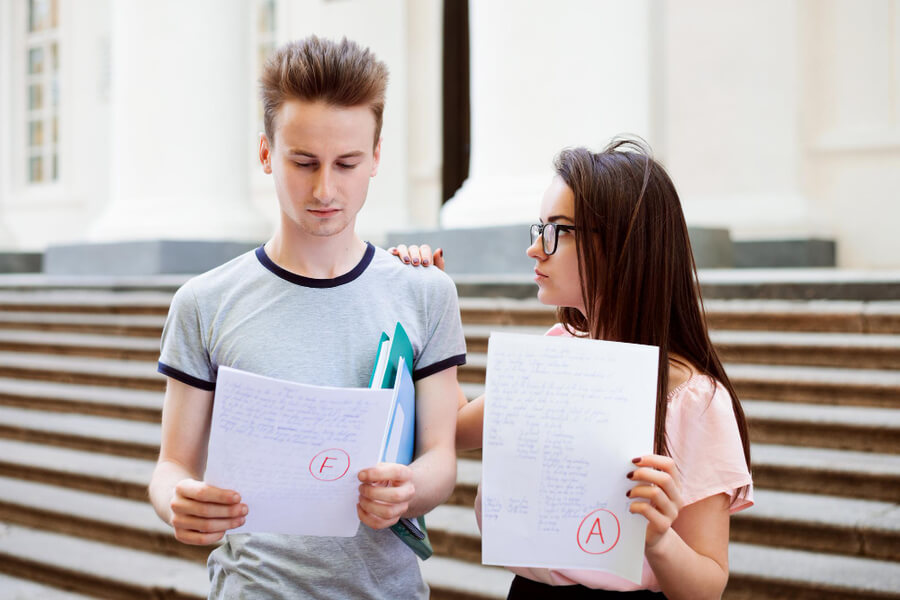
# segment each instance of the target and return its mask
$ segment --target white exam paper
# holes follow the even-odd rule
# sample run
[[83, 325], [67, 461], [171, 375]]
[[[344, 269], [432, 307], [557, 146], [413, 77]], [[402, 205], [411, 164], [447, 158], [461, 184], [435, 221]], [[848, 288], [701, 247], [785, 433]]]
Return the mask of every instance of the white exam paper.
[[628, 512], [629, 500], [624, 494], [634, 485], [625, 475], [634, 468], [631, 458], [652, 452], [655, 415], [658, 347], [562, 337], [492, 333], [489, 341], [484, 424], [482, 506], [482, 555], [484, 564], [529, 567], [595, 569], [609, 572], [638, 583], [642, 572], [646, 519]]
[[394, 391], [390, 389], [336, 388], [303, 385], [265, 377], [220, 366], [217, 379], [205, 479], [211, 485], [237, 491], [250, 509], [245, 524], [229, 533], [269, 532], [287, 534], [348, 537], [356, 534], [359, 524], [356, 508], [359, 482], [356, 473], [378, 463]]

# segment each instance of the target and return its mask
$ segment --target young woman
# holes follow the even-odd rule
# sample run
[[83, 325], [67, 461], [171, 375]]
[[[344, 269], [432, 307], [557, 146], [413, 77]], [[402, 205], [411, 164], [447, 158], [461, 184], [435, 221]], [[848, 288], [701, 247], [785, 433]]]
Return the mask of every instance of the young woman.
[[[652, 345], [660, 347], [654, 453], [636, 458], [629, 497], [644, 501], [631, 503], [629, 510], [647, 518], [644, 573], [640, 586], [601, 571], [561, 570], [510, 567], [516, 574], [508, 598], [634, 598], [720, 598], [728, 579], [729, 515], [752, 505], [749, 446], [745, 419], [736, 394], [709, 339], [689, 237], [677, 193], [668, 175], [641, 142], [619, 138], [597, 154], [582, 148], [561, 151], [555, 162], [556, 174], [543, 198], [540, 223], [532, 226], [528, 256], [534, 259], [539, 301], [558, 307], [559, 323], [546, 333]], [[481, 445], [484, 395], [469, 403], [462, 397], [458, 421], [457, 444], [461, 449]], [[399, 247], [391, 250], [407, 263], [443, 266], [443, 255], [426, 247]]]

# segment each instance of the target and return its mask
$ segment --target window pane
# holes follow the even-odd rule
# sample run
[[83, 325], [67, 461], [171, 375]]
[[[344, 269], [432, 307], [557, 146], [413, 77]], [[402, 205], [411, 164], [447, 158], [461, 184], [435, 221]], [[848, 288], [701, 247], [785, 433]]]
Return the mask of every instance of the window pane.
[[38, 74], [43, 72], [44, 68], [44, 55], [43, 48], [39, 47], [29, 49], [28, 58], [28, 74]]
[[258, 5], [258, 31], [261, 33], [269, 33], [274, 31], [275, 27], [275, 0], [259, 0]]
[[41, 84], [33, 84], [29, 86], [28, 98], [29, 96], [28, 107], [29, 109], [34, 110], [43, 108], [43, 89]]
[[54, 181], [58, 179], [58, 154], [54, 153], [52, 156], [52, 169], [50, 179]]
[[43, 121], [29, 121], [29, 146], [34, 148], [42, 146], [44, 142], [43, 139]]
[[53, 77], [51, 84], [51, 105], [55, 108], [59, 106], [59, 81], [57, 77]]
[[29, 31], [33, 32], [42, 30], [51, 26], [51, 11], [50, 0], [29, 0]]
[[50, 67], [53, 72], [57, 72], [59, 69], [58, 44], [54, 41], [50, 46]]
[[52, 122], [52, 141], [54, 144], [58, 143], [59, 138], [58, 133], [58, 117], [54, 116]]
[[39, 182], [43, 181], [43, 160], [41, 156], [29, 158], [29, 182]]

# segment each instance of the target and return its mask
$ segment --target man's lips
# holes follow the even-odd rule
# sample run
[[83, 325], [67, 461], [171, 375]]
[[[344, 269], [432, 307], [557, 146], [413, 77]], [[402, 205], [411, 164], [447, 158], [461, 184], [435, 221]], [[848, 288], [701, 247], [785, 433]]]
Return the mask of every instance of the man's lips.
[[309, 212], [316, 216], [322, 217], [326, 217], [331, 216], [340, 212], [340, 209], [334, 208], [328, 208], [326, 209], [308, 209], [308, 213]]

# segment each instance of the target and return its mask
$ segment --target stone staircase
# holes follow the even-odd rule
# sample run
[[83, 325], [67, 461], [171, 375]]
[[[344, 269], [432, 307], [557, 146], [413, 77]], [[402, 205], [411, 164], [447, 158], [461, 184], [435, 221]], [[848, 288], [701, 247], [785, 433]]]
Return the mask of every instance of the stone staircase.
[[[164, 378], [155, 372], [159, 335], [173, 290], [184, 278], [62, 280], [42, 277], [0, 276], [0, 598], [116, 598], [193, 599], [206, 597], [207, 577], [204, 562], [209, 550], [177, 543], [146, 501], [146, 489], [157, 453]], [[778, 298], [777, 285], [755, 293], [744, 281], [706, 283], [706, 304], [714, 338], [741, 397], [750, 423], [757, 506], [732, 518], [731, 573], [726, 598], [874, 599], [900, 598], [900, 300], [900, 279], [877, 288], [892, 299], [876, 300], [856, 282], [852, 293], [813, 293], [813, 299]], [[421, 565], [437, 600], [483, 600], [504, 598], [512, 575], [501, 569], [480, 565], [480, 540], [471, 508], [481, 468], [479, 452], [460, 453], [457, 488], [450, 500], [427, 517], [437, 555]], [[491, 292], [525, 299], [473, 297], [479, 286], [461, 282], [463, 319], [470, 355], [459, 377], [470, 398], [483, 391], [487, 336], [492, 329], [541, 333], [554, 321], [553, 312], [532, 299], [524, 284], [492, 285]]]

